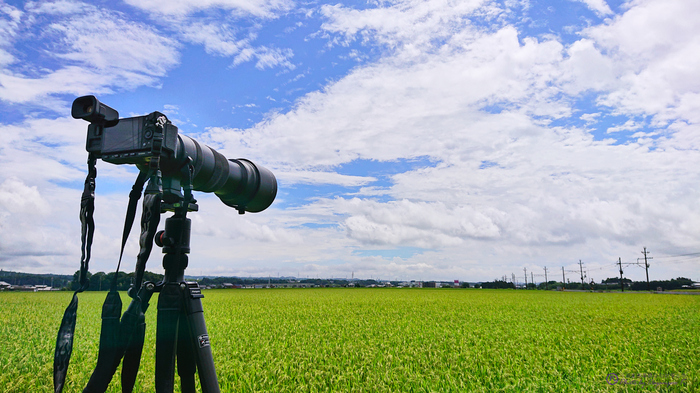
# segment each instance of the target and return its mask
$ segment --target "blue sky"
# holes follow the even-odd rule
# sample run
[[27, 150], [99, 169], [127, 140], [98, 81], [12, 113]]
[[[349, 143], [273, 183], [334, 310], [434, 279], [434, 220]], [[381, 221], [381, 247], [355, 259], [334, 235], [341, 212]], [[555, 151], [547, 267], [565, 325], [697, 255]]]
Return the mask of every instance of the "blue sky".
[[[85, 122], [69, 118], [72, 99], [91, 93], [126, 117], [161, 111], [184, 133], [232, 158], [245, 157], [274, 171], [280, 185], [277, 200], [267, 211], [240, 216], [211, 195], [199, 193], [200, 211], [194, 214], [190, 274], [260, 276], [277, 275], [481, 281], [532, 271], [575, 269], [581, 259], [593, 280], [616, 276], [616, 259], [634, 263], [645, 245], [656, 258], [649, 276], [662, 279], [686, 275], [698, 279], [698, 258], [668, 258], [699, 251], [700, 78], [696, 71], [700, 63], [700, 5], [683, 0], [581, 1], [400, 0], [386, 1], [198, 0], [131, 0], [123, 1], [0, 2], [0, 173], [0, 269], [72, 274], [79, 267], [79, 197], [85, 172]], [[135, 168], [99, 163], [93, 272], [114, 269], [128, 191], [135, 176]], [[644, 269], [628, 267], [626, 274], [637, 281], [644, 278]], [[162, 272], [158, 255], [153, 255], [147, 269]], [[135, 257], [138, 243], [133, 234], [126, 253]]]

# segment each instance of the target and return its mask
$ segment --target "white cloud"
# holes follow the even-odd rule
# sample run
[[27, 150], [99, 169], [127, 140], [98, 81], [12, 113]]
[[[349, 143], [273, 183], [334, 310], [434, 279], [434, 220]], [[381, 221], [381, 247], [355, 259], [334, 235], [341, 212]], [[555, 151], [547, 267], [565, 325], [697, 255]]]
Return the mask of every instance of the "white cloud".
[[255, 37], [248, 36], [242, 39], [237, 38], [236, 29], [229, 25], [213, 22], [205, 22], [193, 21], [182, 27], [182, 34], [185, 40], [195, 43], [203, 45], [207, 53], [228, 57], [240, 53], [242, 49], [250, 46], [250, 41]]
[[499, 229], [490, 217], [470, 206], [448, 206], [441, 202], [412, 202], [406, 199], [384, 203], [353, 198], [347, 201], [335, 201], [340, 205], [338, 211], [346, 210], [349, 216], [343, 223], [349, 237], [365, 244], [435, 248], [460, 245], [467, 238], [476, 238], [485, 239], [498, 237]]
[[42, 194], [37, 186], [29, 186], [21, 179], [17, 177], [5, 177], [0, 183], [0, 229], [3, 235], [0, 241], [0, 253], [3, 257], [0, 263], [4, 269], [12, 269], [24, 271], [34, 271], [48, 268], [45, 262], [49, 259], [59, 259], [70, 253], [68, 246], [74, 242], [68, 236], [72, 234], [79, 235], [58, 221], [52, 219], [63, 216], [62, 212], [54, 207], [61, 206], [55, 195], [46, 195], [46, 188]]
[[253, 32], [247, 33], [243, 39], [236, 36], [240, 33], [237, 28], [214, 21], [200, 21], [191, 17], [180, 30], [184, 40], [194, 43], [203, 45], [207, 53], [227, 57], [234, 57], [233, 67], [249, 61], [257, 60], [256, 67], [260, 70], [280, 66], [290, 69], [296, 68], [290, 60], [293, 56], [293, 50], [287, 49], [270, 48], [265, 46], [252, 46], [257, 34]]
[[586, 4], [586, 5], [600, 17], [602, 17], [613, 14], [612, 10], [610, 8], [605, 0], [575, 0]]
[[20, 20], [22, 15], [22, 11], [8, 4], [0, 3], [0, 67], [13, 63], [16, 59], [11, 53], [6, 50], [14, 40], [18, 33], [20, 25]]
[[[635, 3], [627, 14], [584, 32], [584, 38], [566, 46], [553, 37], [543, 40], [522, 36], [511, 26], [477, 28], [466, 21], [481, 11], [471, 2], [457, 13], [445, 2], [404, 2], [364, 11], [337, 6], [323, 7], [327, 32], [338, 35], [337, 44], [356, 39], [385, 45], [391, 53], [376, 63], [354, 69], [349, 75], [298, 101], [293, 111], [273, 114], [250, 130], [210, 129], [208, 137], [230, 151], [274, 162], [278, 167], [329, 168], [358, 159], [384, 161], [428, 156], [438, 165], [393, 175], [392, 185], [378, 193], [396, 200], [383, 203], [370, 198], [317, 200], [307, 207], [329, 212], [348, 238], [336, 232], [331, 241], [350, 247], [423, 247], [436, 250], [429, 262], [424, 254], [402, 259], [401, 263], [440, 274], [467, 270], [463, 255], [471, 253], [471, 260], [508, 265], [513, 255], [522, 255], [523, 260], [557, 261], [577, 255], [604, 264], [606, 258], [650, 240], [671, 250], [698, 247], [692, 235], [699, 228], [700, 215], [694, 213], [695, 187], [700, 178], [687, 170], [700, 164], [697, 151], [674, 148], [692, 139], [697, 147], [697, 126], [677, 121], [673, 132], [658, 140], [646, 138], [618, 145], [609, 140], [596, 142], [587, 129], [550, 126], [552, 120], [576, 115], [589, 122], [605, 114], [643, 113], [689, 118], [698, 103], [697, 77], [690, 76], [687, 85], [667, 84], [668, 94], [649, 95], [635, 106], [629, 103], [645, 72], [652, 70], [664, 81], [672, 77], [659, 71], [672, 61], [665, 56], [680, 51], [688, 61], [671, 56], [680, 72], [694, 63], [692, 29], [652, 45], [659, 57], [635, 53], [635, 44], [613, 34], [625, 24], [644, 25], [630, 20], [650, 2]], [[600, 112], [581, 116], [572, 106], [582, 93], [599, 94]], [[669, 95], [684, 103], [683, 111], [666, 109]], [[375, 272], [397, 267], [379, 258]], [[630, 130], [640, 128], [631, 118], [620, 127]], [[497, 163], [482, 170], [483, 162]], [[651, 30], [664, 28], [660, 20]]]
[[280, 49], [261, 46], [262, 47], [249, 47], [245, 48], [234, 58], [233, 65], [236, 66], [248, 61], [255, 59], [257, 59], [255, 67], [260, 70], [281, 66], [289, 69], [293, 69], [296, 67], [289, 61], [293, 56], [293, 51], [290, 49]]
[[600, 111], [597, 113], [586, 113], [580, 116], [580, 119], [586, 122], [587, 123], [593, 123], [597, 122], [601, 115]]
[[287, 171], [283, 170], [276, 170], [275, 175], [278, 180], [282, 182], [288, 182], [294, 184], [331, 184], [346, 187], [350, 187], [361, 186], [376, 181], [377, 179], [373, 177], [353, 176], [340, 174], [333, 172], [303, 171]]
[[16, 213], [33, 215], [34, 214], [44, 215], [50, 211], [49, 206], [45, 199], [40, 195], [36, 186], [28, 186], [14, 176], [6, 179], [0, 186], [0, 205], [6, 210]]
[[442, 39], [460, 38], [460, 31], [469, 23], [467, 17], [478, 12], [488, 20], [488, 14], [500, 11], [487, 0], [449, 1], [396, 0], [380, 3], [384, 6], [362, 10], [345, 7], [341, 4], [321, 6], [321, 12], [327, 21], [321, 26], [324, 31], [343, 35], [344, 40], [334, 41], [340, 43], [360, 39], [364, 41], [375, 40], [391, 49], [402, 48], [414, 54], [434, 46]]
[[[604, 265], [649, 245], [657, 253], [696, 249], [700, 218], [696, 208], [698, 175], [700, 138], [700, 79], [692, 73], [697, 61], [697, 29], [691, 24], [698, 7], [692, 3], [635, 1], [626, 12], [585, 30], [574, 43], [555, 36], [532, 38], [508, 22], [508, 12], [489, 2], [407, 1], [375, 2], [376, 7], [360, 11], [341, 6], [321, 6], [322, 32], [333, 46], [357, 42], [381, 53], [377, 61], [359, 66], [315, 92], [307, 94], [286, 112], [273, 112], [251, 129], [209, 128], [201, 140], [228, 156], [244, 156], [271, 167], [280, 180], [280, 199], [265, 213], [240, 216], [210, 195], [199, 195], [200, 211], [193, 214], [191, 272], [218, 274], [306, 274], [373, 276], [388, 278], [492, 279], [510, 273], [514, 266], [567, 265], [580, 259], [591, 266]], [[0, 129], [7, 143], [0, 147], [1, 185], [15, 184], [18, 192], [1, 194], [4, 202], [23, 194], [30, 203], [61, 206], [77, 202], [84, 171], [84, 126], [66, 119], [33, 120]], [[83, 70], [88, 77], [113, 63], [136, 85], [152, 83], [176, 63], [176, 42], [163, 38], [174, 60], [125, 64], [96, 48], [84, 51], [62, 41], [59, 61], [69, 63], [46, 72], [19, 70], [2, 74], [0, 83], [15, 90], [19, 100], [87, 89], [115, 89], [116, 82], [83, 86], [76, 76]], [[287, 2], [257, 2], [258, 12], [236, 2], [164, 3], [165, 14], [187, 21], [182, 40], [202, 45], [208, 53], [241, 61], [257, 61], [260, 68], [290, 64], [292, 53], [251, 42], [258, 37], [210, 19], [184, 18], [210, 6], [269, 18], [279, 14]], [[95, 271], [111, 268], [121, 228], [100, 223], [121, 222], [126, 195], [102, 194], [99, 185], [110, 181], [128, 184], [134, 176], [123, 167], [102, 165], [98, 179], [98, 231]], [[419, 158], [430, 164], [382, 178], [334, 173], [333, 169], [358, 159], [372, 161], [379, 169], [386, 162]], [[67, 251], [77, 267], [78, 225], [73, 212], [51, 211], [60, 217], [47, 226], [46, 236], [58, 238], [61, 244], [50, 251], [55, 255]], [[324, 184], [363, 188], [334, 198], [310, 197], [300, 206], [280, 208], [286, 196], [303, 197], [284, 187], [297, 184]], [[637, 140], [595, 140], [589, 129], [552, 124], [580, 124], [580, 120], [614, 130], [648, 128]], [[62, 17], [47, 32], [55, 37], [68, 37], [91, 28]], [[124, 22], [132, 26], [119, 31], [142, 46], [138, 23]], [[55, 263], [61, 259], [17, 255], [12, 262]], [[20, 225], [22, 220], [3, 204], [3, 225]], [[41, 11], [60, 15], [70, 3], [45, 3]], [[13, 249], [37, 249], [38, 238], [22, 245], [16, 237]], [[381, 250], [415, 249], [402, 256], [383, 257]], [[586, 3], [606, 16], [609, 9], [603, 1]], [[576, 109], [580, 97], [588, 97], [596, 108]], [[38, 225], [45, 212], [36, 207], [37, 218], [26, 225]], [[135, 256], [138, 247], [132, 242], [127, 253]], [[80, 12], [98, 12], [89, 7]]]
[[219, 8], [232, 11], [232, 13], [242, 15], [250, 15], [258, 17], [273, 17], [276, 13], [287, 11], [293, 6], [294, 2], [290, 0], [125, 0], [126, 3], [155, 15], [162, 15], [183, 16], [192, 13], [210, 8]]
[[700, 89], [700, 80], [697, 76], [696, 70], [700, 67], [700, 43], [697, 26], [693, 21], [700, 18], [700, 3], [680, 0], [662, 1], [643, 0], [630, 3], [630, 9], [606, 24], [593, 26], [582, 33], [595, 41], [596, 45], [610, 60], [615, 62], [619, 77], [616, 86], [600, 99], [601, 104], [613, 107], [624, 114], [645, 114], [654, 116], [657, 122], [664, 124], [672, 119], [687, 119], [696, 118], [694, 106], [686, 107], [678, 104], [690, 101]]
[[548, 41], [542, 43], [528, 39], [520, 46], [515, 29], [507, 27], [490, 34], [474, 33], [476, 37], [464, 49], [429, 58], [419, 64], [397, 66], [394, 58], [358, 69], [321, 92], [314, 92], [301, 99], [292, 112], [274, 114], [251, 130], [210, 129], [210, 139], [226, 145], [227, 149], [256, 157], [266, 156], [301, 167], [332, 166], [360, 158], [383, 161], [428, 156], [441, 160], [449, 159], [452, 154], [461, 154], [457, 146], [490, 144], [489, 138], [498, 137], [498, 127], [513, 128], [528, 132], [517, 125], [521, 117], [514, 113], [499, 117], [507, 123], [494, 124], [492, 117], [484, 116], [480, 109], [491, 104], [538, 115], [560, 116], [571, 111], [565, 103], [552, 98], [559, 91], [546, 85], [559, 74], [554, 66], [562, 57], [560, 43]]
[[624, 124], [618, 126], [610, 127], [606, 131], [607, 133], [611, 133], [623, 131], [631, 131], [639, 129], [643, 127], [643, 124], [640, 123], [630, 119], [631, 120], [627, 120]]
[[[32, 32], [21, 38], [34, 45], [36, 36], [51, 41], [51, 46], [42, 50], [43, 41], [36, 41], [40, 53], [46, 57], [44, 67], [35, 69], [25, 66], [0, 70], [0, 99], [13, 103], [45, 102], [48, 107], [56, 101], [50, 96], [62, 94], [80, 95], [90, 93], [103, 93], [121, 89], [130, 89], [144, 85], [152, 85], [178, 62], [177, 43], [161, 35], [150, 26], [128, 20], [124, 15], [83, 3], [50, 2], [41, 4], [33, 3], [26, 4], [25, 18], [20, 20], [21, 27]], [[42, 18], [50, 14], [50, 19]]]

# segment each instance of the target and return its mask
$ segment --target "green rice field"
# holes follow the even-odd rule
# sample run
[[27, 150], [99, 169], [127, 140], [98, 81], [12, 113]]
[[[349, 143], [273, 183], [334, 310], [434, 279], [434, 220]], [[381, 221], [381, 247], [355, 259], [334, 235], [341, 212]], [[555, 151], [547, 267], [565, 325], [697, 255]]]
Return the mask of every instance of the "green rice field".
[[[700, 296], [638, 293], [605, 293], [459, 289], [334, 289], [288, 289], [206, 290], [203, 301], [221, 392], [579, 392], [700, 391]], [[0, 292], [0, 392], [52, 392], [53, 353], [58, 325], [72, 292], [35, 293]], [[81, 293], [75, 342], [65, 392], [81, 392], [96, 362], [100, 324], [100, 310], [106, 292]], [[136, 391], [154, 392], [156, 296], [147, 314], [148, 331]], [[121, 392], [117, 375], [108, 391]]]

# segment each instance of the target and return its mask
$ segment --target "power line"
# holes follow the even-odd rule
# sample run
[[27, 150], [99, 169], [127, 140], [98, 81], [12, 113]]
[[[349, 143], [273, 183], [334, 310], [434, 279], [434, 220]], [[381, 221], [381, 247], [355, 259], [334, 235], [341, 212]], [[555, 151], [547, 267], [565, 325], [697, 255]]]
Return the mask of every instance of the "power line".
[[[681, 263], [689, 261], [696, 260], [700, 258], [700, 256], [695, 256], [691, 257], [682, 259], [677, 259], [668, 261], [664, 261], [661, 263], [666, 264], [672, 264]], [[655, 258], [660, 259], [663, 257], [658, 257], [658, 256]]]
[[696, 253], [680, 254], [676, 255], [656, 256], [657, 259], [672, 258], [690, 256], [699, 256], [700, 258], [700, 252], [694, 252]]

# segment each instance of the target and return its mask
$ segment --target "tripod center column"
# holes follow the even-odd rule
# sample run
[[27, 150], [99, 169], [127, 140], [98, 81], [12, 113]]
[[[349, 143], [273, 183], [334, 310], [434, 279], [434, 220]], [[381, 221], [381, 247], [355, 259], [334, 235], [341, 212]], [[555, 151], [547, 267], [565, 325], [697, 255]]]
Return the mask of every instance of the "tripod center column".
[[184, 282], [184, 271], [188, 265], [188, 258], [187, 254], [190, 252], [190, 242], [191, 220], [183, 216], [176, 214], [171, 217], [167, 218], [165, 222], [165, 230], [162, 236], [163, 252], [165, 255], [163, 259], [163, 267], [165, 270], [165, 282]]

